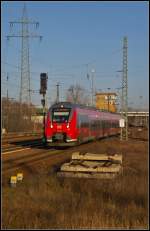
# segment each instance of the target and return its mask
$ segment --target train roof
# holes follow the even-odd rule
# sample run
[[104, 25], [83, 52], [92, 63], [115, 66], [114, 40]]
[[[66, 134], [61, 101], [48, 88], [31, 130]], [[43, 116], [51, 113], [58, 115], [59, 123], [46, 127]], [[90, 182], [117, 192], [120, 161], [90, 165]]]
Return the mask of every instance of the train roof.
[[99, 112], [110, 113], [108, 114], [120, 115], [119, 113], [115, 113], [102, 110], [96, 108], [91, 106], [88, 106], [80, 104], [75, 104], [70, 102], [64, 101], [66, 102], [62, 102], [54, 103], [50, 108], [50, 109], [62, 107], [63, 104], [63, 107], [70, 108], [74, 109], [75, 108], [87, 109], [92, 110]]
[[80, 104], [75, 104], [70, 102], [64, 101], [66, 102], [61, 102], [55, 103], [49, 108], [53, 108], [60, 107], [63, 105], [63, 107], [66, 107], [71, 108], [69, 107], [74, 108], [82, 108], [93, 109], [97, 109], [93, 107]]

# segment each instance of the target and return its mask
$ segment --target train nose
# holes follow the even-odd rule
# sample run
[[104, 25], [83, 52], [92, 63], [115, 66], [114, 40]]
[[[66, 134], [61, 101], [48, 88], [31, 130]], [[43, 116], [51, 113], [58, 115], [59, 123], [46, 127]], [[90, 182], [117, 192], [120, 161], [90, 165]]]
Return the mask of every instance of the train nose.
[[53, 135], [52, 140], [55, 141], [61, 141], [65, 142], [66, 138], [66, 134], [64, 133], [55, 133], [57, 134]]

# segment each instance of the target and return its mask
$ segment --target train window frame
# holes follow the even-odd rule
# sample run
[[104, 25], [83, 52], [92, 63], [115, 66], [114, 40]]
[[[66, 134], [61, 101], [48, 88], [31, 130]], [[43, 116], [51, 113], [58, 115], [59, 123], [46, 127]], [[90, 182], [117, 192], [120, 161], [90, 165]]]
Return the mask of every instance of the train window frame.
[[[51, 112], [51, 118], [53, 123], [68, 123], [71, 115], [71, 108], [53, 108]], [[67, 113], [68, 112], [69, 113], [66, 119], [63, 119], [62, 121], [60, 120], [56, 120], [55, 122], [54, 117], [54, 112], [65, 112], [65, 109]], [[66, 118], [64, 116], [61, 117]]]
[[77, 128], [89, 128], [90, 124], [89, 126], [89, 119], [88, 115], [80, 113], [78, 113], [77, 118]]

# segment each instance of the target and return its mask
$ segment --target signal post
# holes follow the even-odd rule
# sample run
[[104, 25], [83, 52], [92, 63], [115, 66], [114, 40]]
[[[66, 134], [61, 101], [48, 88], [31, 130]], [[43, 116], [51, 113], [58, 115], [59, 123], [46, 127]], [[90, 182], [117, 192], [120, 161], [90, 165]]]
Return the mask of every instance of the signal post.
[[43, 141], [44, 143], [46, 139], [45, 138], [45, 116], [46, 112], [45, 107], [45, 96], [47, 88], [47, 83], [48, 77], [47, 73], [41, 73], [40, 76], [40, 94], [44, 95], [43, 96], [43, 99], [41, 101], [43, 108]]

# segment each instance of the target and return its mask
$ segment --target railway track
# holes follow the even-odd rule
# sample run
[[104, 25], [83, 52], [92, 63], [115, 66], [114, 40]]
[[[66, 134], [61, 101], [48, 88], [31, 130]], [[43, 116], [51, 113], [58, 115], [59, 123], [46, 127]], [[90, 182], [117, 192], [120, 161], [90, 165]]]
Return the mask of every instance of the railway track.
[[2, 148], [2, 154], [6, 154], [19, 151], [24, 150], [25, 150], [35, 147], [42, 147], [43, 145], [42, 141], [41, 140], [38, 142], [31, 142], [27, 144], [26, 143], [26, 147], [21, 146], [21, 143], [20, 145], [16, 147], [15, 145], [8, 145]]
[[[2, 171], [3, 175], [4, 175], [9, 172], [18, 169], [24, 169], [28, 166], [32, 167], [38, 163], [42, 162], [44, 161], [46, 165], [50, 167], [50, 166], [55, 165], [59, 163], [59, 164], [71, 158], [72, 152], [77, 151], [84, 147], [90, 146], [93, 142], [86, 144], [79, 145], [81, 146], [69, 147], [61, 149], [38, 146], [34, 149], [32, 148], [28, 148], [22, 152], [21, 150], [21, 152], [17, 154], [18, 150], [14, 154], [16, 155], [8, 155], [4, 153], [3, 154]], [[40, 147], [39, 149], [37, 148]]]
[[10, 170], [14, 170], [20, 168], [22, 168], [28, 165], [32, 165], [40, 161], [42, 161], [50, 158], [51, 160], [56, 158], [59, 154], [59, 160], [60, 158], [60, 154], [64, 152], [60, 150], [48, 150], [44, 152], [42, 152], [38, 150], [31, 154], [29, 152], [27, 155], [23, 156], [21, 156], [9, 159], [3, 161], [2, 170], [3, 174], [10, 171]]
[[[2, 166], [2, 174], [4, 175], [8, 173], [16, 171], [18, 169], [24, 170], [30, 166], [30, 168], [34, 167], [37, 163], [40, 163], [44, 161], [44, 162], [49, 168], [59, 163], [60, 164], [67, 160], [71, 158], [72, 152], [80, 149], [81, 148], [80, 146], [74, 147], [69, 147], [61, 149], [62, 148], [56, 148], [44, 147], [40, 145], [35, 146], [35, 145], [31, 147], [27, 147], [26, 149], [22, 150], [16, 149], [18, 150], [14, 150], [14, 154], [13, 152], [12, 155], [7, 152], [3, 152], [2, 159], [3, 157]], [[82, 146], [86, 145], [88, 144], [84, 144]]]
[[42, 136], [40, 135], [35, 135], [37, 136], [33, 135], [26, 135], [28, 136], [23, 136], [9, 137], [2, 137], [2, 145], [6, 144], [10, 144], [14, 142], [21, 141], [35, 140], [36, 139], [42, 138]]
[[[15, 149], [15, 147], [11, 148], [11, 151], [9, 148], [9, 151], [5, 149], [5, 150], [2, 154], [2, 175], [4, 176], [9, 174], [10, 177], [10, 173], [14, 173], [19, 170], [23, 171], [29, 171], [36, 174], [40, 172], [39, 167], [40, 166], [41, 167], [44, 163], [44, 167], [46, 170], [46, 168], [50, 169], [54, 166], [59, 166], [64, 162], [71, 158], [72, 153], [76, 151], [79, 151], [90, 150], [91, 147], [96, 145], [97, 144], [95, 143], [100, 141], [95, 141], [87, 143], [86, 143], [79, 146], [64, 148], [63, 149], [59, 148], [46, 147], [41, 144], [42, 143], [32, 144], [28, 144], [24, 149], [22, 146]], [[106, 139], [109, 140], [119, 139], [115, 137], [108, 137], [110, 138], [106, 138], [100, 142], [105, 143], [106, 143]], [[33, 172], [35, 171], [32, 169], [38, 169], [38, 171]]]
[[24, 136], [40, 135], [42, 135], [42, 133], [41, 132], [23, 132], [19, 133], [10, 133], [1, 135], [3, 136], [3, 138], [19, 137]]

